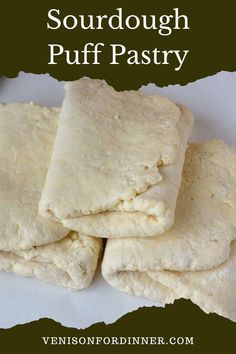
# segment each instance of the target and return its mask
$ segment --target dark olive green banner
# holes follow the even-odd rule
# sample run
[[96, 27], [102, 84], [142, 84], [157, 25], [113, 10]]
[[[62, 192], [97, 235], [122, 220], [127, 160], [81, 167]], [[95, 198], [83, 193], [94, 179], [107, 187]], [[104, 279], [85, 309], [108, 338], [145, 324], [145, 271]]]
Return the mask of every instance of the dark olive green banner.
[[22, 0], [17, 2], [2, 2], [0, 16], [1, 45], [0, 66], [0, 76], [14, 77], [21, 71], [36, 73], [47, 73], [60, 80], [75, 80], [85, 75], [94, 78], [100, 78], [104, 79], [118, 89], [134, 89], [151, 82], [162, 86], [175, 83], [184, 84], [216, 73], [222, 70], [232, 71], [236, 70], [235, 31], [235, 17], [236, 9], [235, 2], [227, 0], [222, 2], [195, 0], [165, 0], [126, 1], [116, 0], [110, 1], [72, 0], [62, 1], [58, 0], [36, 1]]
[[81, 330], [63, 327], [61, 324], [49, 319], [43, 319], [23, 325], [19, 325], [13, 328], [4, 330], [0, 330], [0, 340], [2, 352], [10, 353], [17, 352], [24, 352], [25, 354], [54, 353], [108, 353], [159, 353], [225, 353], [229, 354], [235, 351], [234, 345], [236, 332], [234, 323], [222, 317], [212, 314], [207, 315], [189, 301], [184, 300], [180, 300], [173, 305], [169, 305], [164, 308], [143, 308], [126, 315], [112, 324], [107, 325], [103, 323], [95, 324], [88, 328]]

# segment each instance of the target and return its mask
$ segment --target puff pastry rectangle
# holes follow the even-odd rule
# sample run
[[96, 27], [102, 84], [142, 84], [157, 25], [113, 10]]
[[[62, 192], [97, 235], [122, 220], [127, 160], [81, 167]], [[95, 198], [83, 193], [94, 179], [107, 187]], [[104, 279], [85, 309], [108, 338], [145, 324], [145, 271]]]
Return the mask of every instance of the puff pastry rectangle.
[[128, 293], [157, 300], [163, 303], [169, 303], [180, 297], [189, 298], [207, 312], [215, 312], [236, 322], [236, 197], [236, 148], [232, 148], [220, 141], [213, 141], [198, 145], [193, 144], [188, 148], [183, 173], [182, 183], [177, 203], [175, 224], [171, 229], [158, 237], [148, 238], [111, 239], [107, 241], [102, 267], [103, 276], [113, 286]]
[[12, 272], [21, 275], [33, 277], [43, 281], [76, 290], [82, 289], [90, 285], [97, 267], [97, 263], [101, 252], [102, 246], [100, 239], [86, 236], [72, 231], [70, 234], [61, 240], [53, 242], [49, 244], [34, 247], [30, 249], [11, 252], [0, 251], [0, 271]]
[[177, 105], [165, 98], [154, 95], [145, 95], [136, 91], [117, 92], [103, 81], [84, 78], [75, 82], [66, 84], [66, 94], [63, 104], [52, 158], [40, 203], [40, 214], [52, 220], [60, 221], [64, 226], [90, 235], [104, 237], [120, 237], [151, 236], [159, 234], [167, 229], [173, 224], [177, 194], [178, 194], [186, 145], [192, 129], [192, 114], [185, 108]]
[[65, 228], [60, 224], [45, 219], [38, 214], [38, 206], [48, 167], [57, 127], [59, 110], [56, 108], [50, 109], [29, 103], [16, 103], [6, 105], [0, 103], [0, 270], [7, 271], [12, 271], [20, 274], [29, 275], [61, 285], [79, 289], [89, 285], [95, 270], [101, 247], [101, 240], [82, 235], [76, 233], [68, 235], [70, 230]]

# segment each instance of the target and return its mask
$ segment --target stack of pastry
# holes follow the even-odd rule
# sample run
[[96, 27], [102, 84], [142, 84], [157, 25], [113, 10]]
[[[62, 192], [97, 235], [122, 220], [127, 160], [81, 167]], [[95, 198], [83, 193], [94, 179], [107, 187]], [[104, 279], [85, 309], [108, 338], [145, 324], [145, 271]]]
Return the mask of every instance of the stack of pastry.
[[90, 285], [102, 247], [102, 239], [107, 239], [102, 264], [102, 274], [111, 285], [128, 293], [153, 299], [165, 304], [181, 297], [190, 299], [207, 312], [215, 312], [236, 321], [236, 275], [236, 188], [236, 149], [220, 141], [212, 141], [201, 144], [187, 144], [192, 131], [193, 117], [188, 109], [156, 95], [146, 95], [136, 91], [117, 92], [103, 81], [84, 78], [66, 85], [66, 93], [61, 110], [36, 106], [32, 104], [12, 104], [0, 106], [0, 177], [1, 181], [0, 196], [0, 269], [28, 275], [76, 289]]

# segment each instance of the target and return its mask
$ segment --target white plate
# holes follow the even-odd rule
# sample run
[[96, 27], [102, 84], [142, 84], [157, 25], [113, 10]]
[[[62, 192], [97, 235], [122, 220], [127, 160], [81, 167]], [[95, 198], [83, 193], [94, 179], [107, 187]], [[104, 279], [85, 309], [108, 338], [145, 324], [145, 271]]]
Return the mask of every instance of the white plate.
[[[125, 313], [132, 311], [141, 306], [151, 306], [159, 304], [147, 300], [130, 296], [113, 289], [102, 279], [99, 269], [91, 287], [79, 292], [72, 292], [66, 289], [44, 283], [34, 279], [20, 277], [13, 274], [0, 273], [0, 327], [5, 328], [45, 317], [49, 317], [70, 327], [84, 328], [93, 323], [103, 321], [107, 323], [114, 321]], [[219, 138], [232, 145], [236, 145], [236, 73], [221, 72], [217, 75], [200, 80], [185, 86], [175, 85], [163, 88], [159, 88], [151, 84], [142, 89], [146, 92], [155, 92], [170, 98], [189, 107], [194, 112], [196, 119], [192, 141], [203, 141], [208, 139]], [[0, 81], [0, 102], [32, 101], [36, 103], [51, 106], [61, 105], [64, 94], [63, 83], [51, 78], [47, 75], [20, 74], [16, 79], [4, 79]]]

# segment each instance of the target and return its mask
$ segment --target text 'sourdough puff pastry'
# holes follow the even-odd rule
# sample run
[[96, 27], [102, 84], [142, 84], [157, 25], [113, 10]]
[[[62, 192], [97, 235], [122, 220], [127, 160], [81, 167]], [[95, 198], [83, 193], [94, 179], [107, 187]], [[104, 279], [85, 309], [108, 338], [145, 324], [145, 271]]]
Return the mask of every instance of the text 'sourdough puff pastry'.
[[46, 175], [57, 127], [58, 117], [58, 108], [49, 109], [29, 103], [22, 104], [17, 103], [5, 105], [0, 103], [0, 271], [11, 271], [19, 274], [28, 275], [60, 285], [78, 289], [88, 286], [92, 280], [93, 275], [95, 271], [100, 250], [100, 244], [101, 240], [71, 232], [58, 223], [47, 220], [38, 215], [38, 205]]
[[136, 91], [117, 92], [103, 81], [84, 78], [74, 82], [66, 84], [66, 93], [62, 109], [52, 158], [39, 207], [41, 215], [60, 222], [66, 227], [91, 235], [105, 237], [122, 237], [151, 236], [159, 234], [169, 228], [173, 224], [177, 194], [178, 194], [185, 152], [187, 141], [192, 129], [192, 115], [186, 108], [176, 105], [167, 99], [154, 95], [145, 95]]
[[236, 148], [232, 148], [220, 141], [212, 141], [207, 143], [197, 145], [193, 144], [187, 150], [182, 183], [177, 203], [175, 223], [171, 229], [158, 237], [144, 239], [140, 238], [108, 240], [102, 266], [103, 276], [113, 286], [132, 294], [158, 300], [163, 303], [169, 303], [180, 297], [189, 298], [206, 312], [215, 312], [236, 322], [236, 182]]

